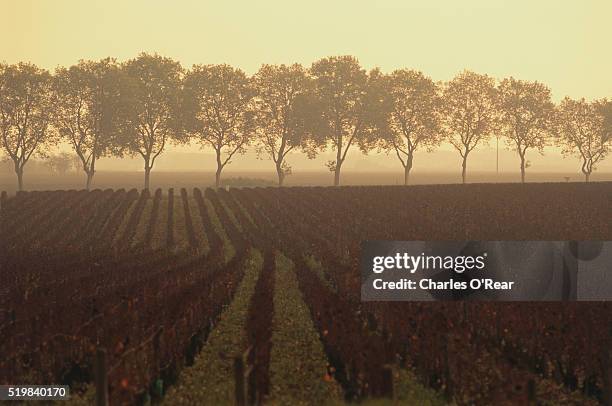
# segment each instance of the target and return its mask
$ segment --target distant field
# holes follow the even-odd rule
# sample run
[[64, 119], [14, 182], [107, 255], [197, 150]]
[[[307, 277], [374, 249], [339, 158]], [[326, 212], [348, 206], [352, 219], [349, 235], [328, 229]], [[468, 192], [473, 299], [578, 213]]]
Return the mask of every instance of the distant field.
[[140, 404], [152, 400], [172, 404], [232, 404], [235, 400], [235, 356], [252, 372], [244, 378], [246, 397], [274, 404], [320, 404], [381, 398], [401, 404], [525, 404], [530, 399], [542, 404], [594, 405], [603, 400], [607, 364], [599, 361], [609, 347], [610, 303], [424, 303], [360, 301], [359, 245], [362, 240], [506, 240], [612, 240], [612, 182], [584, 184], [487, 184], [397, 187], [284, 188], [180, 189], [149, 191], [123, 190], [29, 192], [1, 201], [0, 215], [0, 383], [61, 383], [69, 385], [78, 399], [92, 402], [95, 351], [106, 350], [111, 404]]
[[[208, 187], [214, 184], [214, 172], [158, 172], [152, 171], [152, 189], [158, 188], [167, 189], [171, 187], [180, 188]], [[56, 190], [79, 189], [84, 187], [85, 177], [80, 174], [53, 175], [42, 173], [25, 173], [25, 190]], [[341, 184], [346, 185], [394, 185], [403, 183], [403, 174], [398, 172], [355, 172], [347, 171], [342, 173]], [[95, 176], [92, 188], [142, 188], [143, 174], [139, 172], [108, 172], [100, 171]], [[333, 178], [331, 173], [322, 171], [303, 171], [287, 176], [286, 186], [327, 186], [332, 184]], [[452, 184], [461, 182], [460, 172], [442, 172], [420, 173], [416, 171], [411, 177], [411, 184]], [[520, 182], [520, 173], [513, 173], [475, 172], [468, 174], [468, 182], [479, 183]], [[567, 176], [571, 182], [583, 182], [583, 176], [578, 173], [528, 173], [527, 182], [565, 182]], [[228, 171], [223, 174], [224, 179], [242, 177], [276, 183], [275, 173], [268, 171]], [[15, 174], [3, 172], [0, 175], [0, 189], [14, 194], [16, 187]], [[612, 181], [612, 173], [602, 173], [594, 172], [591, 181]]]

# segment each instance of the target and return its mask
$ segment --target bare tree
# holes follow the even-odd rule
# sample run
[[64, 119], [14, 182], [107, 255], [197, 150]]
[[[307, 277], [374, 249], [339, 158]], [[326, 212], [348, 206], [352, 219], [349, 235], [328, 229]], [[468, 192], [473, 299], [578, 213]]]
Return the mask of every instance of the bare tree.
[[508, 146], [514, 149], [518, 154], [520, 159], [521, 181], [525, 183], [526, 157], [527, 149], [536, 148], [542, 155], [544, 147], [548, 144], [554, 113], [554, 105], [551, 100], [549, 88], [541, 83], [518, 80], [511, 77], [500, 82], [498, 89], [498, 106], [501, 130], [506, 138]]
[[318, 143], [323, 146], [329, 143], [336, 152], [336, 160], [328, 162], [327, 166], [334, 174], [334, 186], [339, 185], [341, 169], [350, 148], [353, 144], [358, 144], [362, 152], [367, 152], [376, 142], [374, 135], [378, 129], [382, 127], [385, 117], [382, 74], [378, 70], [374, 70], [368, 74], [360, 65], [357, 59], [351, 56], [340, 56], [321, 59], [313, 63], [310, 72], [314, 79], [316, 95], [320, 104], [320, 114], [323, 119], [323, 125], [318, 132]]
[[218, 188], [221, 183], [221, 174], [224, 167], [230, 163], [235, 154], [244, 152], [246, 145], [252, 140], [255, 130], [255, 125], [253, 99], [256, 93], [255, 89], [243, 71], [234, 68], [228, 65], [196, 65], [186, 74], [184, 89], [184, 109], [186, 116], [186, 125], [189, 135], [197, 140], [203, 147], [212, 147], [215, 152], [217, 165], [215, 183]]
[[127, 133], [124, 142], [131, 153], [140, 155], [144, 161], [144, 188], [149, 190], [150, 182], [150, 174], [156, 160], [163, 151], [171, 138], [178, 140], [182, 139], [181, 125], [180, 100], [181, 84], [183, 71], [179, 63], [169, 58], [143, 53], [136, 58], [125, 63], [123, 67], [130, 80], [122, 91], [130, 94], [133, 112], [130, 120], [132, 133]]
[[495, 80], [487, 75], [483, 75], [468, 71], [464, 71], [446, 84], [443, 94], [444, 120], [449, 143], [459, 152], [462, 159], [462, 182], [466, 183], [467, 163], [469, 153], [473, 151], [478, 144], [487, 140], [496, 126], [495, 107], [496, 94], [495, 85]]
[[588, 182], [592, 173], [596, 168], [597, 164], [603, 160], [609, 152], [612, 146], [612, 136], [610, 116], [612, 109], [611, 102], [604, 99], [590, 103], [584, 99], [576, 100], [566, 97], [557, 108], [557, 123], [558, 143], [562, 148], [563, 155], [577, 155], [582, 161], [581, 170], [585, 177], [585, 181]]
[[114, 59], [107, 58], [98, 62], [82, 61], [69, 68], [58, 68], [55, 77], [55, 89], [58, 101], [54, 116], [55, 127], [59, 130], [61, 135], [70, 143], [80, 161], [79, 165], [86, 174], [86, 189], [89, 190], [95, 173], [97, 159], [114, 154], [119, 155], [121, 150], [121, 144], [119, 140], [121, 121], [129, 109], [129, 102], [126, 101], [121, 88], [123, 74]]
[[18, 189], [23, 191], [23, 175], [25, 166], [33, 154], [45, 155], [46, 148], [56, 143], [57, 137], [50, 124], [53, 107], [52, 78], [48, 71], [39, 68], [32, 64], [20, 63], [15, 65], [5, 66], [0, 66], [0, 129], [1, 145], [5, 152], [12, 161], [18, 182]]
[[255, 102], [257, 126], [258, 152], [265, 152], [274, 162], [278, 178], [278, 185], [282, 186], [286, 176], [291, 173], [291, 168], [286, 161], [287, 154], [298, 148], [306, 149], [308, 142], [306, 132], [301, 126], [303, 115], [304, 98], [309, 96], [310, 80], [304, 68], [297, 63], [290, 66], [282, 65], [278, 66], [270, 65], [263, 65], [254, 77], [253, 81], [257, 91]]
[[441, 100], [437, 86], [430, 78], [417, 71], [409, 70], [395, 70], [387, 79], [386, 87], [390, 99], [389, 126], [388, 130], [381, 133], [382, 145], [385, 150], [395, 152], [404, 169], [404, 184], [408, 185], [410, 172], [413, 166], [414, 152], [423, 147], [430, 151], [441, 142], [442, 135], [440, 118]]

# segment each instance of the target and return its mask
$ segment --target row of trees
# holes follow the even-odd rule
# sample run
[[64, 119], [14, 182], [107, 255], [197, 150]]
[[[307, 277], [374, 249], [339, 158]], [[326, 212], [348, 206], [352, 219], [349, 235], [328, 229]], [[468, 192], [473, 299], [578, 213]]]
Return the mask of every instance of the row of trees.
[[69, 142], [80, 161], [89, 188], [95, 173], [97, 159], [108, 156], [140, 155], [144, 164], [144, 187], [148, 189], [151, 170], [169, 143], [197, 142], [216, 151], [216, 182], [219, 186], [222, 170], [249, 145], [254, 145], [260, 154], [268, 156], [274, 163], [280, 186], [291, 171], [286, 159], [291, 151], [300, 150], [312, 157], [327, 148], [335, 150], [336, 159], [327, 163], [337, 186], [349, 149], [356, 147], [365, 152], [375, 149], [395, 153], [405, 172], [405, 184], [409, 181], [415, 152], [420, 149], [432, 150], [444, 142], [450, 143], [462, 157], [462, 178], [465, 183], [469, 153], [493, 136], [504, 136], [508, 146], [518, 153], [523, 182], [525, 178], [527, 150], [540, 151], [547, 145], [561, 145], [563, 153], [579, 155], [587, 182], [591, 173], [611, 149], [612, 102], [604, 99], [591, 102], [566, 98], [556, 107], [551, 100], [550, 89], [540, 83], [507, 78], [498, 83], [490, 76], [464, 71], [447, 83], [437, 83], [417, 70], [397, 70], [387, 75], [376, 69], [366, 72], [353, 56], [322, 58], [307, 69], [300, 65], [265, 65], [252, 77], [228, 65], [194, 65], [189, 71], [170, 58], [144, 53], [124, 63], [108, 58], [98, 61], [82, 61], [68, 68], [60, 67], [53, 74], [32, 64], [0, 65], [0, 121], [1, 147], [13, 162], [19, 186], [22, 190], [24, 167], [34, 153], [42, 155], [52, 146], [62, 141]]

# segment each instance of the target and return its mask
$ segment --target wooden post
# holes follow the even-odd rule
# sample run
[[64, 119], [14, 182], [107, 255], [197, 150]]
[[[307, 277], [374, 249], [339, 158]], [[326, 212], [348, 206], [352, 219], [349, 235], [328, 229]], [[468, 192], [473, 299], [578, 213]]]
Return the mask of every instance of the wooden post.
[[156, 373], [159, 374], [161, 370], [161, 361], [160, 348], [161, 336], [164, 330], [163, 326], [159, 328], [155, 334], [153, 341], [153, 348], [156, 366]]
[[537, 405], [536, 396], [536, 387], [535, 382], [533, 379], [529, 379], [527, 383], [527, 388], [526, 386], [527, 394], [527, 398], [528, 404], [529, 406], [533, 406]]
[[155, 383], [153, 394], [154, 397], [160, 399], [163, 397], [164, 391], [164, 383], [161, 378], [162, 361], [161, 360], [161, 335], [163, 334], [164, 328], [162, 325], [156, 332], [153, 338], [153, 353], [155, 369], [155, 376], [157, 380]]
[[103, 348], [98, 348], [96, 353], [95, 364], [95, 368], [96, 406], [109, 406], [108, 395], [108, 386], [107, 363], [106, 350]]
[[392, 365], [384, 365], [382, 372], [382, 383], [383, 387], [382, 388], [384, 397], [393, 399], [394, 397], [393, 371]]
[[257, 402], [257, 388], [256, 375], [254, 374], [254, 370], [253, 366], [249, 366], [246, 370], [244, 376], [246, 384], [246, 400], [249, 405], [255, 405]]
[[608, 349], [607, 362], [604, 379], [604, 405], [608, 406], [612, 406], [612, 347]]
[[242, 356], [236, 356], [234, 359], [234, 371], [235, 391], [235, 395], [236, 405], [241, 406], [245, 406], [245, 377], [244, 362]]
[[241, 355], [234, 357], [234, 370], [235, 394], [236, 404], [238, 405], [255, 404], [255, 394], [252, 379], [253, 374], [252, 373], [253, 369], [252, 365], [245, 369], [252, 347], [248, 347]]
[[[254, 369], [254, 364], [248, 366], [243, 375], [245, 384], [246, 394], [246, 400], [247, 404], [252, 405], [258, 404], [258, 399], [256, 376]], [[253, 351], [253, 346], [249, 346], [242, 355], [243, 362], [247, 363], [251, 355], [251, 351]]]
[[452, 339], [447, 332], [447, 335], [445, 336], [446, 344], [444, 351], [444, 376], [445, 386], [444, 393], [446, 397], [450, 399], [452, 396], [452, 375], [450, 370], [450, 366], [449, 353], [450, 352], [449, 347], [452, 343]]

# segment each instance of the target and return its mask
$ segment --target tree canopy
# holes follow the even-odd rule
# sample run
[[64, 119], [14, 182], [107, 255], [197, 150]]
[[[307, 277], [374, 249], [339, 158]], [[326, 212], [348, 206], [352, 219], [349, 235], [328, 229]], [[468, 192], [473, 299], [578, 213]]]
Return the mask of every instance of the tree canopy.
[[333, 174], [333, 185], [340, 185], [341, 172], [350, 150], [358, 150], [365, 154], [375, 149], [394, 154], [402, 164], [405, 185], [414, 167], [415, 155], [420, 150], [431, 151], [443, 144], [451, 145], [460, 155], [462, 181], [466, 183], [468, 158], [473, 150], [486, 143], [491, 136], [503, 137], [508, 147], [518, 154], [521, 180], [525, 182], [528, 151], [535, 150], [542, 154], [548, 145], [556, 144], [562, 148], [562, 154], [578, 157], [586, 182], [609, 153], [612, 133], [612, 102], [607, 99], [591, 101], [566, 98], [557, 106], [552, 102], [550, 89], [542, 83], [509, 78], [497, 82], [493, 77], [465, 70], [446, 83], [437, 83], [420, 71], [400, 68], [386, 75], [377, 68], [366, 71], [354, 56], [335, 56], [319, 59], [306, 68], [299, 64], [264, 65], [252, 76], [229, 65], [196, 65], [185, 71], [176, 60], [156, 54], [142, 54], [121, 64], [111, 57], [95, 61], [80, 61], [71, 67], [58, 67], [53, 74], [30, 63], [0, 64], [0, 151], [14, 168], [19, 188], [23, 188], [24, 167], [33, 155], [46, 156], [56, 144], [64, 142], [71, 146], [86, 177], [86, 188], [91, 188], [98, 160], [104, 157], [141, 156], [144, 164], [144, 187], [149, 189], [151, 172], [157, 160], [169, 144], [196, 143], [215, 152], [217, 187], [221, 184], [221, 172], [239, 155], [251, 148], [274, 163], [279, 186], [283, 185], [292, 168], [287, 159], [293, 152], [302, 152], [312, 159], [320, 152], [331, 149], [336, 157], [325, 164]]
[[122, 66], [128, 78], [122, 90], [130, 100], [131, 110], [128, 116], [127, 124], [130, 131], [125, 133], [124, 144], [129, 152], [139, 155], [143, 158], [145, 177], [144, 186], [147, 190], [150, 185], [150, 174], [156, 160], [163, 151], [171, 139], [182, 141], [182, 134], [181, 94], [183, 70], [180, 64], [170, 58], [142, 53], [136, 58], [128, 61]]
[[220, 185], [222, 169], [230, 163], [235, 154], [243, 152], [246, 145], [250, 143], [255, 131], [255, 115], [253, 101], [256, 91], [244, 72], [227, 65], [197, 65], [186, 75], [184, 89], [184, 103], [183, 107], [186, 115], [185, 125], [190, 136], [202, 145], [211, 147], [215, 151], [217, 167], [216, 174], [216, 187]]
[[427, 77], [421, 72], [410, 70], [396, 70], [386, 78], [386, 93], [390, 99], [388, 129], [380, 133], [383, 148], [395, 152], [404, 169], [404, 183], [408, 184], [410, 172], [413, 166], [414, 154], [420, 147], [431, 150], [440, 143], [442, 139], [441, 116], [440, 112], [442, 105], [438, 87], [431, 78]]
[[95, 172], [97, 160], [102, 157], [112, 155], [121, 155], [123, 143], [120, 136], [123, 126], [127, 117], [126, 113], [131, 109], [129, 101], [126, 97], [122, 87], [125, 83], [124, 76], [119, 66], [114, 59], [107, 58], [97, 62], [89, 61], [82, 61], [68, 68], [60, 68], [56, 71], [54, 85], [57, 101], [53, 119], [55, 125], [64, 139], [70, 143], [81, 162], [81, 166], [87, 177], [85, 188], [89, 189]]
[[57, 133], [51, 125], [52, 114], [54, 107], [55, 99], [52, 92], [52, 77], [49, 72], [28, 63], [20, 63], [15, 65], [0, 66], [0, 138], [1, 146], [7, 156], [12, 160], [17, 177], [19, 190], [23, 189], [23, 178], [24, 168], [28, 161], [35, 153], [44, 156], [49, 147], [57, 143]]
[[604, 99], [589, 103], [584, 99], [576, 100], [566, 97], [559, 105], [557, 111], [557, 127], [558, 143], [562, 148], [563, 155], [575, 155], [581, 159], [581, 170], [588, 182], [593, 171], [596, 167], [607, 155], [612, 147], [612, 131], [610, 131], [610, 102]]
[[303, 67], [298, 64], [288, 65], [263, 65], [253, 77], [253, 82], [257, 95], [255, 99], [258, 151], [267, 154], [274, 163], [278, 178], [278, 183], [281, 187], [286, 176], [291, 173], [291, 168], [285, 159], [289, 153], [299, 148], [303, 150], [308, 149], [308, 128], [304, 125], [308, 120], [312, 120], [307, 99], [312, 96], [312, 81]]
[[314, 89], [319, 107], [321, 129], [313, 132], [320, 146], [325, 146], [329, 143], [336, 152], [336, 160], [328, 162], [328, 167], [334, 174], [334, 185], [339, 185], [341, 169], [349, 150], [353, 144], [357, 144], [363, 152], [367, 152], [376, 142], [374, 135], [377, 129], [383, 128], [386, 117], [385, 111], [384, 84], [383, 76], [378, 70], [374, 70], [368, 74], [360, 65], [357, 59], [351, 56], [341, 56], [320, 59], [312, 64], [310, 72], [314, 80]]
[[489, 76], [468, 71], [464, 71], [446, 84], [443, 93], [443, 112], [446, 135], [446, 139], [459, 153], [462, 159], [462, 182], [466, 183], [468, 155], [481, 143], [485, 142], [496, 129], [496, 95], [495, 80]]
[[550, 89], [539, 82], [529, 82], [515, 79], [511, 77], [501, 81], [498, 87], [498, 109], [501, 127], [501, 131], [506, 138], [508, 146], [515, 150], [519, 156], [522, 183], [525, 181], [526, 153], [527, 149], [535, 149], [542, 153], [545, 146], [549, 143], [551, 127], [553, 123], [554, 111], [554, 105], [551, 101]]

